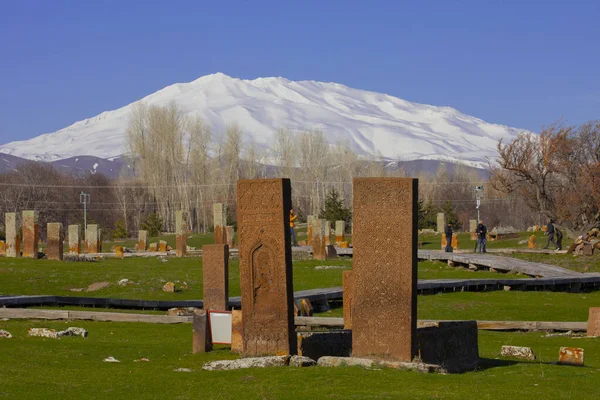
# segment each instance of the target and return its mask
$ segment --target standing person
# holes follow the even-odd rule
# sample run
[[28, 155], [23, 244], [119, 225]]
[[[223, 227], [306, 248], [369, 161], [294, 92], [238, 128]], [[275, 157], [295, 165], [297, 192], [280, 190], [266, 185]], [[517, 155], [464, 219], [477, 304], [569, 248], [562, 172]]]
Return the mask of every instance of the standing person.
[[445, 229], [445, 234], [447, 243], [445, 248], [445, 252], [453, 252], [452, 243], [453, 230], [452, 229], [452, 223], [448, 222]]
[[487, 227], [483, 224], [483, 220], [480, 220], [476, 230], [477, 236], [477, 243], [476, 252], [478, 251], [484, 253], [486, 252], [486, 247]]
[[555, 242], [554, 238], [555, 232], [554, 222], [552, 219], [548, 219], [547, 228], [546, 232], [545, 233], [548, 237], [547, 242], [544, 248], [542, 249], [548, 249], [549, 244], [552, 243], [555, 247], [556, 250], [560, 250], [560, 249], [559, 245]]
[[295, 213], [293, 207], [290, 211], [290, 231], [291, 235], [292, 245], [293, 246], [297, 247], [298, 245], [296, 239], [296, 235], [294, 227], [295, 226], [295, 222], [293, 222], [297, 219], [297, 215]]

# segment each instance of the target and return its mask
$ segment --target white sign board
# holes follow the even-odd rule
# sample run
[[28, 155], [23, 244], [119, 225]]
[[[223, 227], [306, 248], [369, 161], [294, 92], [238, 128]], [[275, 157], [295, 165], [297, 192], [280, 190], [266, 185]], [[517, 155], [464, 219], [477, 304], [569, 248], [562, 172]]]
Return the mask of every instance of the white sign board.
[[211, 334], [211, 339], [212, 343], [217, 344], [231, 344], [232, 324], [232, 316], [231, 312], [209, 311], [209, 319]]

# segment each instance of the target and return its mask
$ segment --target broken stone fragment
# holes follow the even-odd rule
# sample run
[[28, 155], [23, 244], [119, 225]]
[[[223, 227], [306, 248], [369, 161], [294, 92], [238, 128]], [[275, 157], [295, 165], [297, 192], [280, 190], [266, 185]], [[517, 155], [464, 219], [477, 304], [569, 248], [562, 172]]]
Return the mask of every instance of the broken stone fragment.
[[150, 362], [150, 360], [149, 359], [144, 357], [145, 358], [142, 358], [134, 360], [134, 362]]
[[118, 285], [121, 286], [125, 286], [131, 283], [132, 283], [129, 279], [125, 278], [118, 281]]
[[166, 292], [175, 292], [176, 290], [175, 284], [172, 282], [168, 282], [163, 286], [162, 290]]
[[206, 363], [203, 367], [203, 370], [213, 371], [222, 370], [230, 370], [250, 368], [282, 367], [288, 366], [290, 361], [290, 356], [271, 356], [267, 357], [259, 357], [245, 358], [234, 360], [219, 360]]
[[120, 361], [111, 356], [110, 356], [106, 358], [102, 361], [109, 363], [120, 363]]
[[188, 368], [178, 368], [173, 370], [175, 372], [193, 372], [193, 370]]
[[59, 337], [56, 331], [57, 330], [45, 328], [29, 328], [28, 330], [28, 334], [29, 336], [40, 337], [44, 337], [49, 338], [58, 339]]
[[106, 288], [110, 286], [110, 283], [108, 282], [95, 282], [88, 286], [87, 291], [90, 292], [97, 291]]
[[88, 332], [86, 329], [77, 327], [70, 327], [65, 330], [61, 331], [56, 334], [60, 337], [65, 336], [79, 336], [84, 337], [84, 338], [88, 336]]
[[565, 365], [584, 366], [584, 348], [561, 347], [559, 353], [559, 358], [558, 363]]
[[168, 316], [192, 316], [201, 309], [194, 307], [185, 307], [183, 308], [172, 308], [168, 310]]
[[314, 366], [318, 363], [312, 359], [308, 357], [295, 355], [290, 358], [289, 365], [295, 367], [307, 367]]
[[513, 357], [532, 361], [536, 359], [535, 355], [532, 349], [528, 347], [510, 346], [504, 345], [501, 349], [501, 355], [505, 357]]
[[9, 339], [13, 337], [12, 336], [9, 332], [4, 330], [0, 330], [0, 338], [5, 338]]
[[389, 361], [352, 357], [343, 357], [325, 356], [318, 359], [317, 365], [321, 366], [330, 367], [359, 366], [365, 368], [376, 368], [381, 367], [404, 370], [409, 370], [427, 373], [437, 372], [438, 373], [447, 373], [440, 365], [428, 364], [420, 362], [411, 362]]

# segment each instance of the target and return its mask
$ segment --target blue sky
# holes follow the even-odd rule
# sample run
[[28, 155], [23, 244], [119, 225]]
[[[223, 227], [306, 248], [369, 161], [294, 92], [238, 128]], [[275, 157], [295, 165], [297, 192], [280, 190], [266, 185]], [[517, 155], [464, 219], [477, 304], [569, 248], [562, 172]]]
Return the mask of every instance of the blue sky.
[[536, 131], [558, 119], [573, 125], [600, 118], [600, 6], [597, 1], [495, 1], [307, 1], [188, 1], [120, 1], [0, 0], [0, 143], [30, 138], [127, 104], [170, 84], [190, 81], [215, 71], [241, 78], [281, 76], [294, 80], [333, 81], [357, 88], [387, 93], [407, 100], [436, 105], [447, 105], [488, 121]]

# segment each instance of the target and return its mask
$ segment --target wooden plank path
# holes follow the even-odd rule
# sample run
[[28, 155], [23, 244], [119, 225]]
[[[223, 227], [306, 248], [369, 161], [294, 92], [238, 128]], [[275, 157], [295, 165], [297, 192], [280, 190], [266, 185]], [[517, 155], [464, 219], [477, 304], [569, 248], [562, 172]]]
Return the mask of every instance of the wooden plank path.
[[[193, 316], [175, 316], [140, 314], [84, 311], [52, 310], [18, 309], [2, 308], [0, 312], [0, 318], [17, 319], [69, 320], [85, 320], [109, 322], [138, 322], [164, 324], [192, 323]], [[525, 330], [542, 331], [546, 330], [579, 332], [587, 330], [587, 322], [553, 322], [531, 321], [476, 321], [480, 330], [494, 330], [498, 331], [509, 330]], [[302, 327], [315, 327], [344, 328], [343, 318], [317, 317], [295, 317], [295, 325]], [[424, 327], [441, 322], [451, 322], [440, 320], [418, 320], [418, 327]]]

